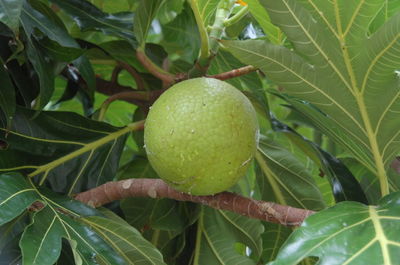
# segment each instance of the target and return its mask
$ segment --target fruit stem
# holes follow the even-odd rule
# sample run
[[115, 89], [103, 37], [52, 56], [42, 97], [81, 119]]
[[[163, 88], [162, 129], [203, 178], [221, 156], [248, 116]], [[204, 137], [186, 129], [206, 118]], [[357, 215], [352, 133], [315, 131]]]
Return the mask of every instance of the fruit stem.
[[223, 0], [219, 2], [216, 10], [214, 24], [210, 27], [210, 31], [208, 37], [208, 43], [207, 41], [209, 51], [206, 53], [202, 52], [199, 57], [193, 68], [189, 72], [189, 77], [205, 76], [212, 59], [216, 56], [219, 48], [219, 42], [224, 32], [225, 27], [224, 24], [226, 20], [230, 15], [233, 7], [236, 1], [234, 0]]
[[245, 16], [248, 14], [249, 9], [248, 5], [247, 5], [242, 8], [236, 13], [232, 16], [224, 21], [224, 26], [227, 27], [231, 26], [238, 22]]
[[197, 25], [199, 32], [201, 41], [200, 54], [199, 58], [208, 58], [209, 56], [209, 42], [208, 35], [205, 25], [204, 27], [204, 22], [202, 18], [199, 10], [195, 0], [189, 0], [189, 3], [194, 14]]

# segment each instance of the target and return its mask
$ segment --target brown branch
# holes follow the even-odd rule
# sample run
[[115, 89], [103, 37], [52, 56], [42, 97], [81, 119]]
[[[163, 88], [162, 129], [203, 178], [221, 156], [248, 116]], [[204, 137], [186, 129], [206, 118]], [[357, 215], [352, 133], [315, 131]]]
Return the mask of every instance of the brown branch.
[[118, 83], [118, 76], [121, 71], [123, 68], [119, 65], [117, 65], [113, 70], [112, 75], [110, 81], [113, 83]]
[[120, 84], [105, 80], [99, 77], [96, 77], [96, 91], [101, 93], [107, 95], [111, 96], [117, 93], [123, 92], [134, 91], [132, 87], [126, 86], [120, 85]]
[[313, 211], [281, 205], [275, 203], [256, 200], [228, 192], [224, 192], [211, 196], [195, 196], [177, 191], [168, 186], [165, 182], [159, 179], [129, 179], [116, 182], [109, 182], [85, 192], [80, 193], [74, 198], [93, 207], [98, 207], [107, 203], [125, 198], [134, 197], [168, 198], [180, 201], [189, 201], [199, 203], [216, 209], [227, 210], [252, 218], [263, 220], [269, 222], [276, 223], [288, 226], [297, 226], [301, 224], [305, 218], [314, 213]]
[[135, 68], [128, 64], [124, 62], [119, 61], [118, 64], [121, 67], [127, 71], [134, 79], [136, 83], [138, 91], [139, 90], [144, 90], [145, 88], [145, 84], [143, 79], [140, 75]]
[[125, 92], [120, 92], [111, 96], [104, 101], [103, 105], [105, 104], [109, 105], [111, 103], [116, 100], [132, 100], [149, 101], [151, 97], [151, 93], [146, 91], [123, 91]]
[[175, 76], [165, 71], [153, 63], [146, 55], [143, 51], [137, 50], [136, 55], [138, 59], [147, 70], [153, 75], [167, 84], [171, 84], [175, 83]]
[[209, 78], [213, 78], [221, 80], [225, 80], [240, 76], [244, 75], [257, 70], [258, 69], [253, 66], [250, 65], [246, 66], [226, 72], [208, 76]]

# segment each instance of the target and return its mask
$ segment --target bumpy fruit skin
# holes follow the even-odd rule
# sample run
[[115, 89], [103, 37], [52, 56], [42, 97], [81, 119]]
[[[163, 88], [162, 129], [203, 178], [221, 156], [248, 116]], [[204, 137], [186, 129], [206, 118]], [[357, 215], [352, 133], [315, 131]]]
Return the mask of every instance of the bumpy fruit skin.
[[178, 190], [195, 195], [210, 195], [226, 190], [235, 184], [245, 173], [256, 150], [258, 134], [258, 125], [255, 111], [249, 100], [238, 90], [229, 84], [220, 80], [208, 78], [196, 78], [181, 82], [173, 86], [164, 93], [160, 97], [153, 105], [146, 120], [144, 136], [145, 146], [149, 161], [159, 176], [173, 187]]

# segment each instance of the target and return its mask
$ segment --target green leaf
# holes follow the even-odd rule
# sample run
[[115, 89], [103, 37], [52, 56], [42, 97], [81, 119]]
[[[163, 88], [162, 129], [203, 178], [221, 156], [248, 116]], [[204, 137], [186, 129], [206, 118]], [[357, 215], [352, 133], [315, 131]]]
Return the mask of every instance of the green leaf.
[[262, 235], [263, 249], [262, 256], [262, 261], [265, 262], [271, 261], [275, 259], [281, 246], [282, 246], [293, 231], [291, 228], [278, 224], [268, 223], [264, 223], [265, 230]]
[[[212, 61], [209, 69], [207, 74], [211, 75], [225, 72], [245, 66], [244, 64], [234, 57], [228, 52], [220, 50], [216, 56]], [[244, 90], [248, 90], [252, 91], [262, 87], [261, 79], [256, 75], [258, 74], [254, 72], [242, 76], [237, 78], [229, 79], [225, 81], [239, 89]]]
[[15, 32], [18, 32], [19, 22], [19, 17], [21, 13], [22, 5], [24, 1], [22, 0], [0, 0], [0, 22], [4, 23], [6, 25]]
[[190, 3], [194, 13], [196, 14], [197, 13], [199, 22], [202, 22], [203, 26], [206, 27], [212, 23], [212, 19], [214, 16], [217, 6], [220, 1], [221, 0], [190, 0]]
[[116, 60], [124, 62], [129, 64], [135, 67], [138, 71], [143, 72], [145, 71], [143, 66], [141, 64], [137, 59], [135, 55], [135, 51], [131, 45], [126, 41], [119, 40], [121, 41], [113, 41], [101, 43], [99, 46], [104, 50], [113, 58]]
[[278, 203], [311, 210], [322, 210], [325, 206], [321, 194], [313, 178], [303, 164], [292, 154], [287, 150], [264, 137], [260, 139], [259, 148], [259, 153], [256, 157], [258, 168], [258, 185], [260, 189], [261, 199], [268, 201], [275, 201]]
[[161, 24], [165, 24], [170, 22], [176, 18], [182, 11], [183, 9], [185, 0], [169, 0], [167, 1], [163, 1], [163, 2], [160, 6], [157, 16], [157, 18], [160, 22]]
[[39, 42], [39, 45], [43, 47], [45, 49], [49, 56], [50, 56], [55, 60], [65, 62], [69, 62], [81, 56], [84, 52], [82, 49], [74, 47], [64, 47], [60, 45], [60, 44], [56, 42], [46, 38]]
[[17, 173], [4, 173], [0, 175], [0, 185], [1, 189], [0, 196], [0, 226], [10, 221], [22, 213], [29, 206], [40, 198], [37, 194], [35, 190], [21, 174]]
[[34, 214], [32, 218], [32, 222], [25, 230], [21, 238], [20, 245], [22, 251], [24, 264], [41, 265], [53, 265], [59, 256], [61, 251], [61, 241], [63, 237], [70, 242], [72, 248], [82, 261], [86, 264], [128, 264], [97, 234], [87, 226], [82, 223], [83, 217], [90, 215], [97, 215], [101, 214], [91, 208], [80, 203], [48, 192], [37, 191], [46, 207]]
[[192, 63], [194, 62], [198, 55], [200, 47], [200, 38], [196, 22], [191, 12], [190, 8], [187, 8], [182, 12], [171, 22], [162, 26], [162, 32], [163, 36], [160, 43], [165, 49], [169, 54], [175, 54], [179, 56], [179, 58], [187, 62]]
[[173, 200], [165, 199], [137, 198], [130, 198], [122, 201], [121, 206], [126, 216], [126, 220], [132, 225], [139, 229], [151, 228], [154, 229], [159, 229], [171, 231], [178, 233], [182, 232], [190, 222], [188, 214], [188, 206]]
[[125, 222], [112, 220], [95, 216], [83, 218], [84, 222], [89, 225], [110, 245], [123, 257], [128, 264], [143, 264], [141, 265], [150, 264], [158, 265], [165, 264], [161, 254], [150, 242], [146, 241], [138, 231]]
[[[21, 235], [25, 228], [29, 223], [28, 216], [28, 212], [24, 211], [22, 214], [7, 223], [0, 226], [0, 253], [5, 249], [14, 243], [15, 239], [18, 239]], [[20, 252], [19, 248], [17, 243], [17, 252]], [[0, 254], [0, 258], [2, 257], [1, 254]]]
[[18, 243], [18, 237], [15, 237], [11, 239], [11, 241], [5, 247], [1, 249], [0, 254], [0, 265], [18, 265], [22, 264], [22, 258]]
[[6, 123], [9, 123], [11, 118], [14, 114], [16, 106], [16, 103], [14, 87], [11, 80], [9, 75], [4, 67], [4, 63], [2, 59], [0, 57], [0, 79], [2, 83], [2, 86], [0, 92], [0, 110], [4, 111]]
[[140, 12], [136, 12], [134, 19], [134, 30], [135, 36], [140, 46], [144, 47], [148, 33], [150, 29], [151, 24], [159, 8], [163, 1], [164, 0], [140, 0], [140, 3], [137, 9]]
[[273, 25], [267, 12], [260, 3], [260, 1], [258, 0], [246, 0], [245, 2], [249, 5], [249, 10], [252, 15], [259, 24], [270, 41], [275, 44], [282, 44], [282, 43], [284, 39], [284, 35], [280, 29], [277, 26]]
[[80, 56], [80, 57], [74, 60], [73, 62], [74, 66], [78, 69], [80, 74], [82, 77], [86, 82], [89, 89], [89, 91], [86, 91], [91, 99], [92, 101], [94, 97], [94, 92], [96, 88], [96, 83], [95, 74], [92, 65], [86, 56]]
[[35, 214], [34, 219], [34, 223], [27, 227], [21, 239], [20, 245], [23, 253], [23, 263], [35, 265], [44, 264], [53, 264], [57, 261], [61, 248], [61, 237], [67, 237], [66, 231], [63, 228], [62, 223], [57, 220], [57, 216], [53, 214], [49, 208], [47, 208]]
[[[294, 46], [294, 51], [259, 40], [223, 42], [235, 56], [245, 63], [258, 67], [283, 88], [283, 93], [308, 101], [330, 117], [336, 128], [349, 136], [350, 143], [337, 136], [338, 142], [346, 148], [380, 180], [381, 194], [388, 194], [389, 188], [386, 171], [400, 147], [398, 124], [394, 121], [400, 105], [398, 76], [395, 72], [400, 66], [399, 54], [400, 42], [400, 13], [394, 15], [377, 31], [372, 36], [367, 37], [368, 25], [384, 2], [379, 0], [353, 1], [348, 6], [348, 1], [330, 2], [323, 1], [316, 3], [307, 9], [297, 1], [291, 0], [274, 1], [270, 0], [261, 0], [269, 12], [272, 22], [280, 26]], [[308, 11], [313, 7], [313, 12]]]
[[235, 250], [235, 243], [242, 243], [249, 247], [257, 257], [261, 254], [262, 248], [262, 244], [260, 235], [263, 231], [263, 227], [259, 221], [238, 215], [234, 213], [211, 209], [207, 207], [203, 207], [198, 223], [196, 245], [194, 260], [194, 264], [225, 264], [233, 265], [237, 264], [244, 265], [252, 265], [256, 264], [253, 260]]
[[382, 199], [377, 206], [368, 206], [354, 202], [342, 202], [331, 208], [324, 210], [313, 215], [306, 219], [302, 226], [293, 233], [280, 251], [276, 260], [268, 265], [276, 265], [281, 264], [288, 265], [297, 264], [306, 257], [319, 257], [318, 264], [325, 265], [347, 264], [351, 265], [378, 264], [390, 264], [397, 263], [399, 259], [400, 247], [399, 238], [396, 236], [400, 230], [400, 193], [394, 193]]
[[[332, 192], [335, 198], [336, 202], [347, 200], [357, 201], [363, 203], [369, 203], [361, 187], [356, 179], [341, 161], [322, 149], [318, 145], [303, 137], [291, 128], [272, 117], [270, 117], [271, 123], [274, 130], [280, 132], [284, 133], [289, 140], [296, 145], [306, 154], [319, 166], [321, 171], [326, 175], [330, 184]], [[294, 101], [287, 98], [285, 98], [295, 106], [302, 105], [311, 109], [309, 105]]]
[[107, 35], [117, 36], [130, 42], [132, 46], [136, 47], [136, 40], [133, 33], [133, 13], [128, 12], [113, 14], [109, 14], [105, 13], [90, 3], [84, 0], [71, 0], [67, 1], [61, 0], [51, 0], [51, 2], [57, 5], [73, 18], [76, 22], [81, 30], [84, 31], [92, 30], [99, 31]]
[[395, 14], [400, 11], [400, 6], [397, 0], [388, 0], [384, 2], [383, 6], [380, 10], [373, 21], [370, 26], [370, 32], [374, 32], [379, 29], [380, 25], [381, 27], [387, 19]]
[[64, 27], [62, 27], [55, 23], [49, 18], [40, 12], [35, 9], [26, 1], [23, 6], [21, 18], [21, 22], [24, 28], [25, 32], [29, 37], [34, 34], [34, 29], [36, 28], [40, 30], [47, 37], [52, 40], [57, 42], [61, 45], [67, 47], [79, 48], [79, 46], [76, 42], [68, 33]]
[[19, 109], [16, 114], [10, 131], [0, 128], [0, 139], [8, 143], [8, 149], [0, 152], [0, 171], [15, 171], [28, 172], [30, 176], [39, 177], [43, 180], [48, 179], [54, 191], [72, 193], [92, 188], [112, 179], [116, 173], [121, 152], [124, 145], [126, 135], [130, 130], [129, 126], [120, 130], [107, 124], [90, 120], [76, 114], [68, 112], [42, 112], [33, 120], [34, 111]]
[[[39, 81], [40, 88], [40, 92], [34, 103], [34, 109], [40, 110], [44, 108], [51, 98], [54, 91], [54, 69], [51, 63], [46, 61], [45, 54], [40, 48], [38, 43], [34, 39], [28, 38], [26, 50], [27, 56], [35, 71], [38, 77]], [[21, 23], [25, 29], [25, 25], [23, 21]]]

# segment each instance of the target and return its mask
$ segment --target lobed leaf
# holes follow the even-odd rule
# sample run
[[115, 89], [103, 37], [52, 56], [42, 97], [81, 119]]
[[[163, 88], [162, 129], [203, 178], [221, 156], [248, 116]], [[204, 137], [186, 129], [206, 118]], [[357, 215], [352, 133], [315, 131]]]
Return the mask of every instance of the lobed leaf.
[[137, 230], [125, 222], [108, 219], [96, 216], [91, 216], [83, 219], [84, 222], [92, 227], [109, 245], [113, 247], [120, 256], [123, 257], [128, 264], [138, 264], [145, 265], [149, 264], [160, 265], [164, 264], [161, 253], [149, 242], [145, 240]]
[[[127, 264], [99, 235], [79, 221], [79, 218], [88, 214], [94, 215], [99, 214], [94, 210], [80, 203], [71, 201], [70, 199], [58, 197], [50, 193], [43, 193], [37, 189], [37, 192], [45, 203], [45, 207], [33, 215], [32, 222], [25, 230], [21, 238], [20, 243], [24, 264], [41, 265], [53, 265], [60, 255], [62, 246], [61, 242], [62, 238], [67, 239], [83, 264]], [[69, 209], [72, 205], [73, 210]]]
[[296, 157], [287, 150], [273, 142], [261, 137], [259, 145], [259, 153], [256, 157], [257, 164], [259, 192], [262, 200], [270, 201], [274, 201], [281, 204], [313, 210], [319, 210], [325, 207], [321, 194], [314, 180], [303, 164], [298, 161]]
[[4, 173], [0, 175], [0, 226], [10, 221], [18, 216], [25, 210], [34, 202], [40, 199], [35, 190], [25, 178], [21, 174], [17, 173]]
[[244, 253], [240, 254], [235, 250], [235, 243], [241, 243], [251, 248], [257, 257], [261, 256], [262, 247], [261, 234], [264, 228], [259, 221], [251, 219], [232, 213], [208, 208], [204, 207], [201, 212], [197, 227], [197, 232], [196, 247], [194, 259], [194, 264], [226, 264], [233, 265], [238, 264], [245, 265], [250, 264], [255, 265], [254, 261], [244, 255]]
[[[283, 88], [283, 93], [306, 101], [315, 106], [328, 116], [334, 126], [328, 126], [335, 131], [322, 130], [329, 136], [335, 139], [380, 179], [382, 194], [387, 194], [389, 190], [386, 172], [390, 163], [397, 154], [400, 147], [400, 136], [395, 119], [400, 107], [398, 76], [395, 71], [400, 68], [399, 51], [400, 14], [395, 14], [377, 31], [372, 36], [367, 37], [369, 24], [384, 2], [380, 0], [354, 1], [349, 5], [347, 1], [326, 2], [322, 1], [310, 2], [306, 5], [294, 0], [283, 0], [279, 1], [263, 0], [261, 2], [269, 12], [272, 22], [281, 28], [293, 45], [293, 51], [287, 48], [259, 40], [223, 42], [235, 56], [245, 63], [259, 67], [271, 79]], [[347, 140], [340, 137], [344, 134], [348, 135]]]
[[349, 264], [353, 265], [364, 264], [390, 264], [397, 263], [400, 257], [400, 243], [397, 235], [400, 230], [400, 193], [397, 192], [383, 198], [377, 206], [368, 206], [354, 202], [344, 202], [340, 203], [335, 206], [319, 212], [307, 218], [300, 228], [293, 233], [280, 251], [275, 261], [268, 264], [275, 265], [281, 264], [288, 265], [297, 264], [307, 257], [318, 257], [321, 265]]

